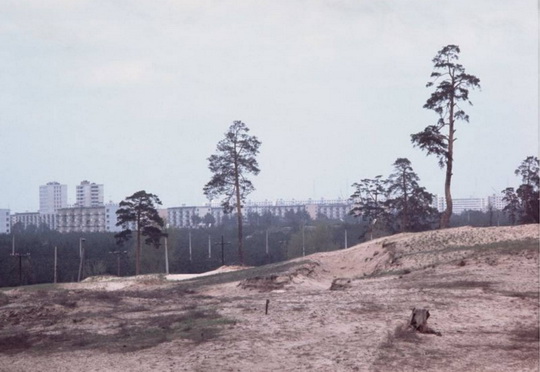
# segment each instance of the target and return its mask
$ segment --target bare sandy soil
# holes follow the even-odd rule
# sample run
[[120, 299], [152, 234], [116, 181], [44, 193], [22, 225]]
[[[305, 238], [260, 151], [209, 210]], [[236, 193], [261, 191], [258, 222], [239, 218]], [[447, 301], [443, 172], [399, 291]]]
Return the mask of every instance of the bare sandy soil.
[[[13, 289], [0, 294], [0, 371], [398, 371], [539, 371], [539, 225], [514, 227], [484, 228], [461, 228], [415, 234], [402, 234], [379, 239], [344, 250], [317, 254], [280, 265], [238, 271], [234, 268], [222, 268], [217, 272], [195, 277], [149, 275], [135, 278], [92, 278], [83, 283]], [[443, 336], [415, 333], [406, 328], [413, 307], [428, 308], [431, 314], [428, 324]]]

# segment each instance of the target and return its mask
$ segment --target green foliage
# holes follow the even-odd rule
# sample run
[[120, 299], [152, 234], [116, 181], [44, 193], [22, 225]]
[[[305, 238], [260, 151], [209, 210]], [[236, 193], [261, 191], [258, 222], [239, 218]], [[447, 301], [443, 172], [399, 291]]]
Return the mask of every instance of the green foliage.
[[291, 236], [287, 251], [287, 257], [290, 259], [319, 252], [330, 251], [338, 249], [339, 245], [334, 240], [333, 227], [325, 222], [317, 221], [314, 226], [305, 226]]
[[236, 209], [238, 230], [238, 252], [240, 261], [243, 265], [244, 260], [243, 253], [243, 231], [242, 227], [243, 221], [241, 204], [244, 202], [246, 196], [254, 190], [253, 184], [247, 177], [248, 173], [256, 175], [260, 172], [256, 158], [261, 142], [254, 136], [248, 135], [249, 129], [242, 121], [234, 121], [225, 134], [225, 138], [218, 143], [217, 148], [217, 153], [209, 157], [209, 168], [212, 173], [212, 178], [203, 188], [204, 193], [209, 199], [213, 199], [219, 196], [223, 196], [222, 205], [225, 213], [229, 213]]
[[507, 215], [510, 220], [512, 225], [513, 225], [517, 222], [518, 218], [521, 214], [521, 207], [519, 199], [513, 187], [508, 187], [502, 191], [503, 195], [503, 202], [505, 202], [505, 206], [502, 211]]
[[[22, 285], [52, 283], [54, 276], [54, 246], [58, 247], [58, 282], [73, 282], [77, 280], [79, 264], [79, 239], [85, 237], [85, 264], [83, 270], [83, 278], [95, 275], [117, 275], [117, 259], [120, 259], [120, 276], [135, 275], [135, 263], [134, 246], [127, 247], [127, 254], [119, 251], [113, 233], [72, 233], [62, 234], [56, 231], [35, 229], [21, 230], [16, 235], [16, 253], [30, 253], [29, 257], [22, 257]], [[239, 258], [232, 243], [236, 234], [236, 226], [232, 224], [191, 229], [167, 229], [170, 273], [198, 273], [214, 270], [222, 265], [221, 247], [220, 242], [223, 234], [225, 244], [223, 253], [225, 265], [239, 265]], [[301, 220], [303, 213], [291, 213], [292, 219], [276, 218], [267, 220], [265, 215], [256, 217], [260, 224], [245, 225], [246, 265], [255, 266], [277, 263], [287, 259], [289, 251], [294, 251], [298, 245], [298, 235], [301, 225], [296, 226]], [[334, 220], [314, 221], [305, 218], [308, 253], [345, 247], [345, 230], [348, 235], [348, 247], [352, 246], [362, 241], [360, 237], [367, 227], [361, 223], [346, 223]], [[11, 235], [0, 235], [0, 287], [11, 287], [19, 285], [19, 259], [11, 256]], [[165, 273], [165, 253], [163, 244], [157, 249], [151, 246], [141, 252], [141, 273]], [[189, 251], [189, 236], [190, 232], [192, 247], [191, 261]], [[209, 256], [209, 237], [211, 251]], [[123, 253], [118, 255], [110, 252]]]
[[225, 138], [217, 143], [217, 153], [212, 155], [208, 158], [209, 164], [209, 168], [212, 173], [212, 178], [203, 188], [204, 193], [208, 198], [213, 199], [219, 196], [223, 196], [222, 205], [226, 213], [230, 213], [238, 204], [242, 202], [247, 195], [254, 190], [254, 186], [250, 180], [246, 178], [247, 173], [256, 175], [260, 172], [256, 158], [261, 142], [254, 136], [248, 135], [249, 129], [242, 121], [234, 121], [225, 134]]
[[355, 193], [351, 195], [354, 205], [350, 214], [356, 217], [360, 217], [369, 223], [368, 231], [371, 239], [378, 236], [382, 236], [397, 232], [410, 231], [421, 231], [433, 228], [434, 222], [438, 216], [436, 209], [431, 206], [434, 196], [419, 185], [419, 176], [414, 172], [409, 160], [405, 158], [398, 158], [393, 164], [394, 170], [386, 180], [380, 175], [372, 179], [364, 179], [359, 183], [352, 184], [356, 189]]
[[518, 221], [521, 223], [539, 223], [539, 188], [540, 184], [539, 173], [539, 161], [537, 157], [532, 156], [528, 156], [515, 171], [514, 173], [522, 178], [522, 183], [516, 191], [513, 187], [509, 187], [502, 191], [504, 196], [503, 201], [507, 204], [503, 209], [514, 225]]
[[393, 165], [395, 170], [389, 177], [387, 184], [388, 185], [385, 204], [387, 210], [391, 213], [392, 217], [387, 219], [395, 231], [423, 231], [431, 228], [438, 217], [438, 213], [436, 209], [431, 206], [434, 196], [418, 183], [420, 179], [413, 169], [409, 160], [405, 158], [398, 158]]
[[450, 223], [450, 227], [470, 226], [477, 227], [502, 226], [513, 224], [509, 218], [503, 211], [493, 209], [489, 210], [487, 211], [463, 211], [460, 215], [453, 214]]
[[145, 243], [159, 247], [160, 240], [163, 235], [161, 230], [164, 225], [164, 221], [159, 215], [156, 206], [162, 204], [159, 198], [155, 195], [144, 191], [139, 191], [128, 197], [124, 201], [120, 202], [120, 207], [117, 211], [117, 226], [122, 226], [124, 230], [115, 235], [118, 244], [122, 245], [132, 237], [132, 228], [134, 228], [137, 236], [135, 257], [136, 275], [140, 273], [141, 243], [141, 236], [145, 238]]
[[373, 179], [363, 179], [358, 183], [354, 183], [352, 186], [356, 188], [355, 192], [351, 196], [351, 198], [354, 203], [354, 207], [351, 209], [350, 214], [356, 217], [361, 217], [365, 220], [370, 221], [370, 222], [382, 217], [385, 211], [384, 204], [384, 197], [387, 192], [386, 187], [386, 181], [382, 179], [382, 175], [378, 175]]
[[[115, 240], [113, 233], [68, 233], [62, 234], [56, 231], [33, 229], [22, 230], [15, 233], [15, 252], [23, 254], [29, 253], [31, 255], [21, 257], [21, 277], [23, 285], [46, 283], [52, 283], [54, 278], [54, 248], [57, 247], [57, 282], [71, 282], [77, 280], [79, 264], [79, 241], [81, 237], [85, 238], [85, 250], [86, 262], [83, 272], [83, 278], [92, 275], [105, 274], [116, 275], [116, 257], [108, 253], [116, 248]], [[15, 286], [19, 285], [19, 257], [11, 256], [12, 250], [12, 236], [3, 234], [0, 238], [0, 287]], [[126, 271], [126, 258], [122, 257], [123, 275], [131, 273]]]

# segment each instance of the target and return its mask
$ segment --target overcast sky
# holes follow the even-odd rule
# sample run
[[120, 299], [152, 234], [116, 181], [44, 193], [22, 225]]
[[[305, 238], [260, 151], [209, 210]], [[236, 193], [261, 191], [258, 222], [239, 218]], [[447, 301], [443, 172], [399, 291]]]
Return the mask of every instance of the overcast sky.
[[106, 200], [117, 202], [141, 189], [159, 195], [165, 207], [206, 203], [202, 188], [211, 179], [207, 160], [234, 119], [243, 121], [262, 142], [258, 159], [262, 173], [252, 179], [257, 190], [249, 196], [252, 201], [350, 197], [352, 183], [381, 174], [388, 176], [397, 157], [408, 157], [428, 191], [443, 195], [444, 174], [436, 160], [410, 144], [410, 135], [437, 121], [437, 114], [422, 108], [433, 88], [425, 88], [433, 67], [431, 60], [445, 44], [458, 44], [461, 49], [460, 63], [481, 80], [482, 90], [471, 92], [472, 107], [465, 107], [472, 120], [458, 125], [452, 188], [454, 197], [484, 197], [520, 183], [512, 173], [525, 157], [538, 154], [538, 9], [537, 0], [377, 0], [274, 0], [270, 1], [138, 0], [3, 0], [0, 5], [0, 207], [16, 212], [39, 210], [39, 186], [54, 180], [68, 185], [69, 203], [75, 202], [75, 186], [83, 180], [104, 184]]

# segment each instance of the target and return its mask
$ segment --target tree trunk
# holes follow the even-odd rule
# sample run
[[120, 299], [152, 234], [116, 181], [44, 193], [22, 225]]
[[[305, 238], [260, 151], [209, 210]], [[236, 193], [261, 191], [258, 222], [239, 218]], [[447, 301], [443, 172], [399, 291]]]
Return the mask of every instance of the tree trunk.
[[136, 220], [137, 225], [136, 227], [137, 231], [136, 252], [136, 275], [140, 275], [140, 265], [141, 245], [141, 237], [140, 218], [141, 220], [140, 212], [137, 212], [137, 222]]
[[409, 230], [409, 220], [408, 201], [406, 177], [405, 174], [402, 174], [403, 181], [402, 184], [404, 195], [404, 206], [402, 223], [401, 232], [404, 232]]
[[[451, 193], [451, 186], [452, 168], [453, 164], [452, 160], [449, 149], [449, 157], [447, 163], [445, 182], [445, 190], [446, 208], [441, 217], [441, 221], [440, 226], [443, 229], [449, 227], [450, 219], [453, 209], [453, 203]], [[450, 150], [451, 145], [449, 145]]]
[[[450, 98], [449, 119], [448, 147], [447, 160], [446, 166], [445, 187], [446, 208], [441, 217], [440, 228], [443, 229], [448, 228], [450, 224], [450, 220], [453, 210], [453, 203], [451, 193], [451, 183], [453, 164], [453, 158], [454, 128], [454, 98], [453, 93]], [[454, 82], [452, 78], [452, 83], [454, 86]]]
[[235, 183], [237, 215], [238, 235], [238, 252], [240, 263], [244, 267], [243, 246], [243, 228], [242, 213], [242, 209], [240, 195], [239, 175], [238, 166], [238, 161], [235, 157]]

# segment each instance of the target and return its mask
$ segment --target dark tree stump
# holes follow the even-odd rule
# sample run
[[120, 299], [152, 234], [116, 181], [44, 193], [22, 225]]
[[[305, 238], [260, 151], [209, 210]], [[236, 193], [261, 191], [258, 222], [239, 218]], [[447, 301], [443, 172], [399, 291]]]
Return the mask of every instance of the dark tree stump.
[[431, 334], [435, 334], [442, 337], [441, 333], [434, 330], [427, 325], [427, 321], [430, 316], [430, 312], [426, 309], [422, 309], [412, 308], [412, 316], [408, 326], [412, 327], [415, 330], [421, 333]]

